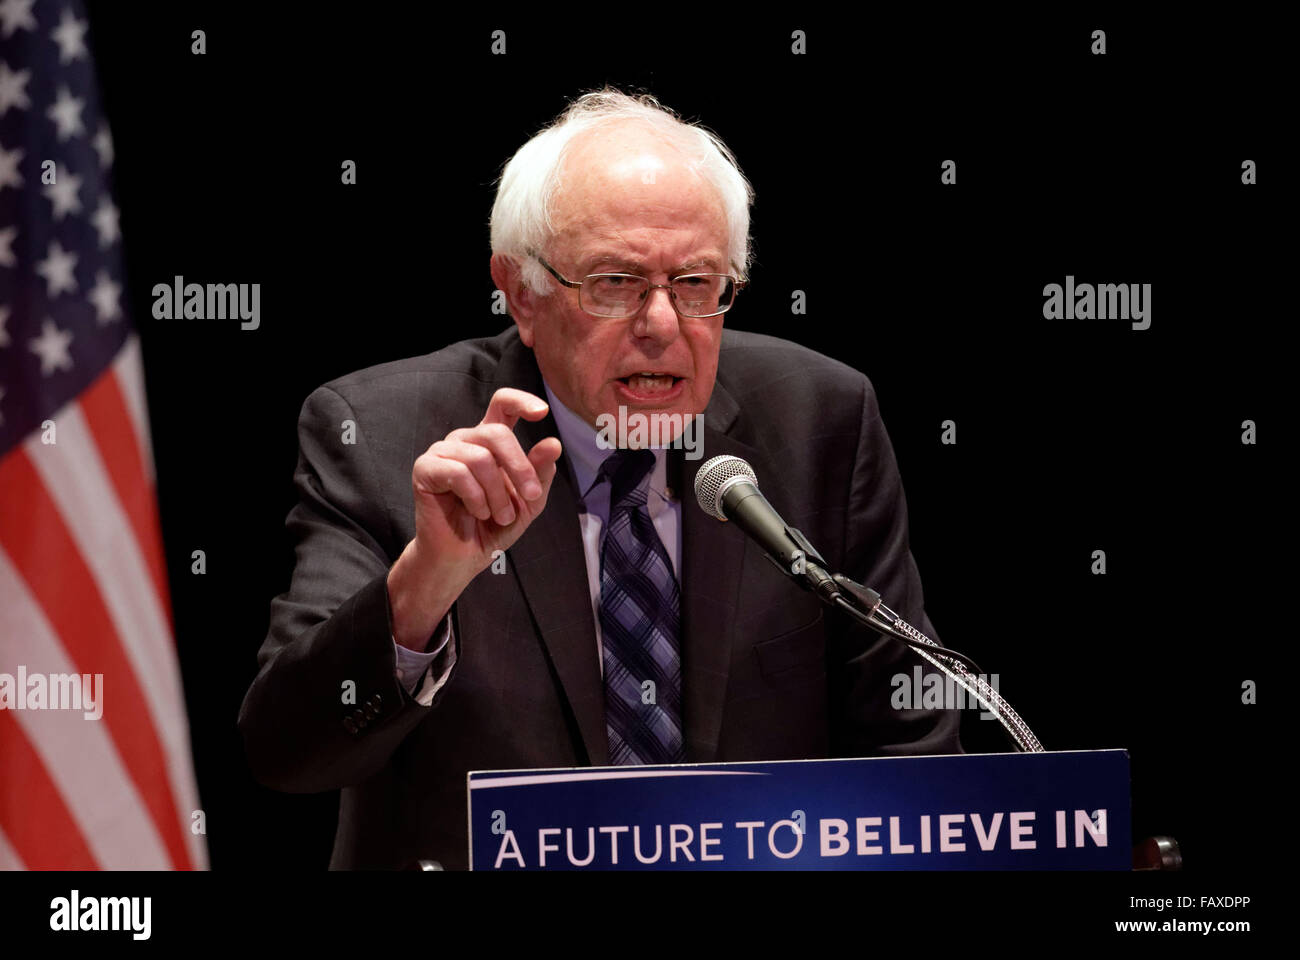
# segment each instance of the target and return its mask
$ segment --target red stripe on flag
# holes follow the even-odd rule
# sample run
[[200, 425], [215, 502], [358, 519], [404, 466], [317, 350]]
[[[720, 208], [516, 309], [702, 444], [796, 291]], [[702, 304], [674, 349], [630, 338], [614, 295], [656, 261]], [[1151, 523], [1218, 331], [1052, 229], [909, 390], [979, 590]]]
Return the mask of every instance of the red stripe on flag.
[[192, 869], [176, 801], [171, 789], [165, 755], [144, 705], [146, 700], [123, 649], [96, 582], [25, 450], [16, 448], [0, 461], [0, 489], [6, 490], [6, 500], [18, 508], [0, 512], [0, 542], [27, 583], [79, 673], [103, 673], [106, 681], [106, 707], [103, 719], [177, 869]]
[[153, 580], [160, 605], [168, 619], [169, 627], [173, 627], [157, 506], [146, 472], [144, 457], [118, 381], [110, 366], [80, 397], [79, 402], [92, 436], [118, 499], [127, 517]]
[[23, 862], [29, 869], [82, 870], [101, 868], [83, 838], [78, 823], [63, 801], [57, 786], [49, 776], [39, 755], [29, 742], [17, 719], [6, 709], [0, 712], [0, 766], [3, 770], [3, 780], [0, 784], [0, 826]]

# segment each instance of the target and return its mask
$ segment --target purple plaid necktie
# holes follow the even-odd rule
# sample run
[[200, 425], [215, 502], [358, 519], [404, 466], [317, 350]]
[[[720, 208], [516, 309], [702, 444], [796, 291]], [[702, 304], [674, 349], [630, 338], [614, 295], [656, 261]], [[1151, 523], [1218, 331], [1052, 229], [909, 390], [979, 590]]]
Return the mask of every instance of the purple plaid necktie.
[[679, 589], [669, 557], [650, 519], [647, 507], [648, 478], [656, 458], [649, 450], [619, 450], [601, 465], [600, 477], [611, 481], [609, 520], [601, 552], [601, 598], [600, 603], [608, 743], [610, 764], [656, 764], [685, 762], [681, 717], [680, 606]]

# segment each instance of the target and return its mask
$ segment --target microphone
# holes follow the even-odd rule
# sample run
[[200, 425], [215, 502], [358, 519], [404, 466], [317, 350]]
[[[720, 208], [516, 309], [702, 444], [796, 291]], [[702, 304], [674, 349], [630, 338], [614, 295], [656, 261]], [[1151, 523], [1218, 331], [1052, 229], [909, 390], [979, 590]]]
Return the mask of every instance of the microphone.
[[817, 593], [828, 603], [833, 604], [840, 593], [839, 586], [825, 567], [825, 561], [801, 532], [787, 524], [761, 493], [752, 467], [742, 458], [720, 454], [702, 464], [696, 476], [694, 485], [697, 501], [704, 512], [718, 520], [733, 522], [763, 549], [766, 556], [784, 573], [805, 588]]

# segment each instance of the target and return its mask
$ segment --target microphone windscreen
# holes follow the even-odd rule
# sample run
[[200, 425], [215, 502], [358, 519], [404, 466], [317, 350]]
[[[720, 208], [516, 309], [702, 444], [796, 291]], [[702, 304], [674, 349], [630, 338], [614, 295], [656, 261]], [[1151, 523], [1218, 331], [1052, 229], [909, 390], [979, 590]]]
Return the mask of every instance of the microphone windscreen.
[[694, 487], [697, 500], [704, 512], [718, 520], [727, 520], [722, 508], [722, 498], [729, 481], [739, 478], [758, 486], [756, 476], [750, 465], [743, 459], [729, 455], [720, 455], [707, 460], [699, 469], [696, 476]]

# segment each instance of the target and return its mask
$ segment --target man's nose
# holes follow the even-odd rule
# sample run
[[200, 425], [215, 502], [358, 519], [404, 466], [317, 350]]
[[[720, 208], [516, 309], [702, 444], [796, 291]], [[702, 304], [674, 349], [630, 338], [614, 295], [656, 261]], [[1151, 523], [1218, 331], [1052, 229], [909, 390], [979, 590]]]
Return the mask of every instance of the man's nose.
[[663, 342], [669, 342], [679, 334], [679, 320], [678, 315], [672, 303], [670, 290], [665, 287], [651, 288], [647, 296], [648, 301], [634, 320], [634, 332], [637, 336], [650, 338]]

